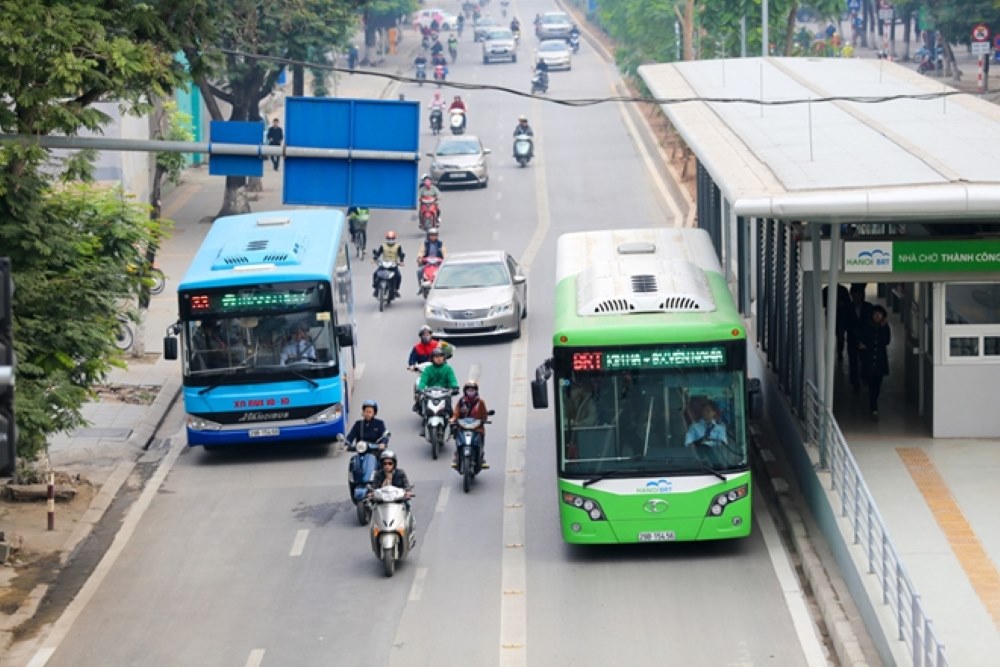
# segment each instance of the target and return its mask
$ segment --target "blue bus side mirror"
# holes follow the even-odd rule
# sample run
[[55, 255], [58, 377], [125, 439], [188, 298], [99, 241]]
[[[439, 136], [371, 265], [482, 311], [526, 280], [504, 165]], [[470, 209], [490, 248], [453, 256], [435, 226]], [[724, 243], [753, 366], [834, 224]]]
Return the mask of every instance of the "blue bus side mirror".
[[337, 326], [337, 339], [340, 347], [353, 347], [353, 330], [352, 325], [347, 324]]
[[538, 409], [544, 409], [548, 408], [547, 381], [543, 379], [536, 379], [531, 382], [531, 391], [533, 408]]
[[164, 359], [171, 360], [176, 360], [178, 357], [178, 339], [172, 336], [166, 336], [163, 340], [163, 353]]
[[760, 380], [756, 378], [751, 378], [748, 383], [748, 411], [750, 419], [760, 419], [763, 415], [763, 401], [762, 386]]

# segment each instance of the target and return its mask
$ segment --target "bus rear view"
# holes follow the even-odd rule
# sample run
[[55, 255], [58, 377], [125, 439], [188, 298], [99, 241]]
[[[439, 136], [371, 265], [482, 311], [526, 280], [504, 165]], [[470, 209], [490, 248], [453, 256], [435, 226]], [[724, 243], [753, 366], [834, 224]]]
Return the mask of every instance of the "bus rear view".
[[[171, 330], [180, 340], [188, 444], [210, 447], [255, 442], [334, 440], [343, 436], [347, 415], [347, 397], [353, 369], [353, 356], [347, 348], [353, 344], [353, 304], [344, 219], [338, 211], [316, 209], [247, 214], [216, 219], [178, 289], [179, 321]], [[165, 358], [178, 357], [177, 338], [167, 337], [164, 344]]]
[[546, 379], [554, 376], [558, 494], [563, 540], [572, 543], [627, 543], [745, 538], [751, 530], [751, 485], [746, 418], [759, 397], [747, 381], [745, 331], [707, 234], [701, 230], [650, 229], [587, 232], [563, 235], [558, 242], [553, 357], [540, 367], [532, 389], [534, 407], [548, 407]]

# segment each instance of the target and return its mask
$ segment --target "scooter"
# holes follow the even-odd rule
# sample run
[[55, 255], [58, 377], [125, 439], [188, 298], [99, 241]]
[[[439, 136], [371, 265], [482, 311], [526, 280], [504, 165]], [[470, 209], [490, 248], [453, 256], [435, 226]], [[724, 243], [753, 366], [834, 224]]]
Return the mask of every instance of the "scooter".
[[398, 263], [394, 261], [380, 260], [376, 272], [376, 297], [379, 303], [379, 311], [382, 312], [396, 297], [394, 286], [394, 280], [398, 267]]
[[423, 265], [421, 273], [420, 288], [421, 295], [426, 299], [428, 296], [431, 287], [442, 262], [441, 257], [425, 257], [423, 260]]
[[[457, 470], [463, 479], [463, 492], [469, 493], [473, 479], [482, 471], [482, 445], [481, 434], [476, 430], [484, 424], [482, 420], [470, 417], [457, 419], [454, 432], [457, 454]], [[487, 413], [491, 417], [496, 412], [490, 409]], [[485, 424], [493, 423], [487, 420]]]
[[446, 80], [447, 73], [446, 66], [439, 64], [434, 66], [434, 74], [433, 72], [434, 79], [437, 83], [438, 87], [441, 87], [442, 83]]
[[573, 53], [578, 53], [580, 46], [580, 38], [579, 34], [573, 34], [571, 33], [568, 40], [568, 43]]
[[431, 446], [432, 458], [436, 460], [445, 440], [447, 421], [451, 414], [451, 396], [457, 393], [457, 390], [441, 387], [428, 387], [423, 390], [421, 397], [422, 434]]
[[430, 196], [423, 196], [420, 198], [419, 217], [418, 216], [420, 231], [425, 231], [430, 228], [439, 226], [440, 218], [440, 212], [436, 197]]
[[462, 110], [457, 108], [450, 110], [450, 128], [453, 135], [460, 135], [464, 133], [466, 123], [465, 112]]
[[418, 85], [422, 87], [427, 77], [426, 69], [426, 65], [421, 63], [416, 65], [416, 70], [415, 77], [418, 81]]
[[392, 577], [397, 564], [405, 559], [416, 544], [413, 515], [405, 502], [413, 497], [412, 493], [398, 487], [387, 486], [371, 490], [371, 502], [374, 508], [370, 526], [371, 547], [376, 558], [382, 562], [387, 577]]
[[430, 127], [434, 135], [438, 135], [442, 131], [443, 117], [443, 113], [441, 109], [434, 108], [430, 114]]
[[531, 95], [539, 92], [543, 94], [547, 92], [548, 84], [548, 74], [544, 71], [538, 71], [533, 76], [531, 82]]
[[533, 155], [533, 141], [532, 137], [526, 134], [518, 134], [514, 140], [514, 156], [520, 166], [525, 167]]
[[353, 447], [348, 446], [348, 450], [356, 452], [349, 461], [348, 470], [348, 481], [352, 501], [356, 507], [357, 517], [361, 525], [367, 525], [371, 519], [372, 511], [372, 505], [366, 489], [373, 479], [378, 466], [378, 455], [381, 445], [387, 444], [391, 434], [387, 432], [378, 443], [370, 443], [362, 441], [355, 442]]

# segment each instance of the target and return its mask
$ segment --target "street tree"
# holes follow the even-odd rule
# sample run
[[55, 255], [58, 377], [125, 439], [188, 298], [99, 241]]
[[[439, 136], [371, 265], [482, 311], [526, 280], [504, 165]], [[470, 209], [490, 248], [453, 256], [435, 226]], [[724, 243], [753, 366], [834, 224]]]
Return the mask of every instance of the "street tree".
[[[121, 358], [113, 340], [122, 306], [136, 296], [141, 286], [142, 249], [155, 235], [146, 207], [129, 200], [122, 192], [89, 184], [92, 154], [84, 151], [59, 162], [46, 150], [29, 143], [6, 143], [0, 146], [0, 254], [11, 257], [15, 283], [14, 330], [18, 358], [16, 391], [19, 456], [30, 457], [43, 447], [49, 435], [82, 424], [81, 407], [93, 388]], [[100, 101], [117, 102], [124, 113], [146, 114], [153, 96], [166, 96], [186, 75], [175, 59], [177, 33], [197, 34], [204, 26], [201, 0], [123, 3], [100, 0], [21, 0], [3, 3], [0, 28], [0, 133], [25, 135], [75, 134], [83, 130], [98, 132], [110, 119], [93, 104]]]
[[[310, 54], [324, 53], [346, 43], [359, 23], [355, 3], [341, 0], [218, 0], [212, 4], [215, 33], [211, 42], [199, 41], [182, 45], [184, 54], [194, 68], [196, 84], [200, 89], [212, 120], [261, 121], [260, 102], [273, 93], [283, 66], [274, 60], [305, 61]], [[244, 189], [246, 177], [226, 177], [225, 195], [218, 216], [247, 212]]]

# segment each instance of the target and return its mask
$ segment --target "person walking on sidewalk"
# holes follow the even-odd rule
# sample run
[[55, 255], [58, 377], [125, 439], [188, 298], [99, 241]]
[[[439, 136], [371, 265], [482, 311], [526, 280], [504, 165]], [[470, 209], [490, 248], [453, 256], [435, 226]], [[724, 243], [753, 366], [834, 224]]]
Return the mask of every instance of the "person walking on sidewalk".
[[[266, 140], [269, 145], [274, 146], [281, 146], [283, 143], [284, 134], [279, 122], [278, 118], [274, 118], [272, 122], [272, 126], [268, 128], [266, 135]], [[275, 155], [270, 158], [272, 162], [274, 170], [278, 171], [280, 162], [281, 156]]]
[[873, 306], [865, 300], [866, 291], [865, 284], [861, 283], [851, 284], [850, 293], [850, 307], [847, 312], [847, 321], [845, 325], [847, 332], [847, 347], [849, 366], [849, 378], [853, 390], [857, 392], [860, 388], [861, 349], [862, 335], [868, 323], [870, 323]]
[[889, 373], [888, 360], [888, 347], [891, 341], [891, 331], [887, 321], [887, 312], [881, 305], [874, 305], [871, 310], [871, 319], [862, 326], [860, 344], [862, 359], [862, 372], [869, 389], [869, 407], [873, 418], [878, 418], [878, 400], [883, 379]]

